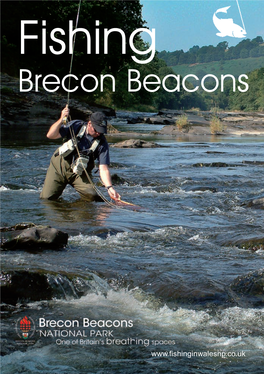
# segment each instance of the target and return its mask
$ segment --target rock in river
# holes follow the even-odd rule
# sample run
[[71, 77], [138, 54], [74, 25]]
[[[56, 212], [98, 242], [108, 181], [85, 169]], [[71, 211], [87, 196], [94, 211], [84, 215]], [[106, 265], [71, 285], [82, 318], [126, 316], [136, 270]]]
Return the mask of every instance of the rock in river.
[[47, 226], [32, 226], [34, 227], [27, 228], [20, 230], [14, 230], [10, 231], [6, 230], [1, 231], [8, 231], [2, 234], [1, 241], [1, 248], [7, 250], [28, 249], [32, 250], [47, 249], [56, 249], [61, 248], [67, 245], [68, 239], [68, 234], [54, 228]]
[[240, 276], [234, 280], [230, 286], [230, 292], [233, 298], [237, 301], [239, 305], [243, 305], [264, 306], [264, 270], [259, 270], [257, 271], [251, 272], [243, 276]]
[[242, 249], [254, 251], [253, 252], [260, 250], [264, 250], [264, 239], [263, 235], [255, 236], [257, 235], [252, 234], [251, 236], [246, 238], [240, 237], [227, 241], [223, 241], [222, 244], [226, 246], [235, 246]]
[[258, 197], [260, 198], [253, 199], [246, 203], [247, 207], [250, 207], [260, 209], [264, 209], [264, 197]]
[[125, 148], [152, 148], [159, 147], [161, 146], [153, 142], [149, 142], [139, 139], [130, 139], [112, 145], [112, 147]]
[[54, 298], [63, 299], [67, 297], [78, 298], [86, 294], [91, 290], [92, 286], [96, 282], [97, 276], [87, 272], [87, 279], [85, 279], [72, 275], [50, 273], [44, 270], [26, 271], [17, 270], [13, 271], [1, 272], [0, 276], [1, 296], [2, 302], [6, 304], [16, 305], [19, 302], [24, 302], [44, 300], [50, 300]]

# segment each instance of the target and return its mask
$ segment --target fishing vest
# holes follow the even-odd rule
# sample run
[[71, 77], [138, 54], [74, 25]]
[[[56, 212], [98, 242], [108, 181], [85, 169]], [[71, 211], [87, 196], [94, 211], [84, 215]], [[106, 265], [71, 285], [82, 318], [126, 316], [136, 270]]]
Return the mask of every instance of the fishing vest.
[[[75, 151], [78, 146], [78, 140], [80, 140], [84, 135], [85, 134], [87, 125], [83, 125], [80, 129], [78, 133], [75, 138], [72, 138], [70, 139], [61, 146], [55, 154], [55, 156], [62, 155], [64, 158], [71, 154], [74, 150]], [[100, 139], [95, 139], [88, 151], [95, 152], [100, 142]]]
[[88, 166], [88, 164], [90, 160], [90, 156], [96, 149], [100, 142], [100, 139], [95, 139], [90, 147], [87, 155], [84, 155], [86, 156], [81, 155], [73, 162], [71, 166], [73, 173], [80, 175], [85, 171]]
[[60, 147], [59, 146], [58, 152], [54, 155], [60, 155], [64, 157], [64, 158], [66, 157], [76, 149], [78, 144], [77, 143], [78, 140], [82, 138], [85, 133], [86, 129], [86, 125], [83, 125], [76, 136], [76, 138], [71, 138]]
[[[87, 155], [81, 155], [76, 158], [73, 162], [71, 166], [72, 171], [76, 174], [81, 175], [87, 167], [90, 159], [90, 155], [96, 150], [100, 143], [100, 139], [94, 139], [94, 140], [91, 146], [88, 151]], [[59, 156], [59, 155], [65, 158], [78, 149], [78, 142], [84, 135], [86, 131], [86, 125], [83, 125], [80, 129], [76, 137], [70, 139], [61, 146], [55, 154], [55, 156]]]

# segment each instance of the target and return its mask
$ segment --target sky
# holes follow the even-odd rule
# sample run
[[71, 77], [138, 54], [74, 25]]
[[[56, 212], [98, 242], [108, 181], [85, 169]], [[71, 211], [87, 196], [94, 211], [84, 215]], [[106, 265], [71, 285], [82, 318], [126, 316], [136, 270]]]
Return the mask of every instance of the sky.
[[[200, 47], [210, 45], [217, 46], [219, 42], [227, 41], [229, 47], [237, 45], [244, 38], [227, 37], [220, 37], [215, 34], [219, 32], [213, 22], [213, 14], [219, 9], [224, 7], [231, 6], [226, 13], [217, 13], [217, 18], [232, 18], [234, 23], [243, 27], [242, 19], [243, 20], [247, 34], [245, 38], [249, 40], [261, 35], [264, 40], [264, 0], [140, 0], [143, 6], [142, 13], [142, 18], [147, 22], [145, 26], [150, 29], [154, 28], [156, 33], [155, 42], [157, 51], [165, 50], [170, 52], [181, 49], [186, 52], [196, 44]], [[150, 38], [145, 32], [141, 34], [143, 39], [147, 42], [152, 43]], [[239, 5], [242, 17], [241, 19], [238, 5]]]

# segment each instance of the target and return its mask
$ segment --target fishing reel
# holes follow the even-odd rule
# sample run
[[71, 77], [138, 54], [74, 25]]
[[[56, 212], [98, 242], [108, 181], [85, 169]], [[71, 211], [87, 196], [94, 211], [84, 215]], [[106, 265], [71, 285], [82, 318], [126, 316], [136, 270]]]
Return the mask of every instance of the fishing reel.
[[[70, 117], [70, 113], [67, 118], [67, 116], [64, 116], [62, 120], [62, 125], [63, 123], [64, 127], [68, 128], [70, 126], [70, 122], [71, 118]], [[68, 104], [66, 104], [66, 108], [68, 108]], [[69, 117], [70, 119], [70, 120], [68, 119]]]
[[66, 128], [69, 127], [69, 122], [68, 117], [65, 116], [62, 121], [63, 124]]

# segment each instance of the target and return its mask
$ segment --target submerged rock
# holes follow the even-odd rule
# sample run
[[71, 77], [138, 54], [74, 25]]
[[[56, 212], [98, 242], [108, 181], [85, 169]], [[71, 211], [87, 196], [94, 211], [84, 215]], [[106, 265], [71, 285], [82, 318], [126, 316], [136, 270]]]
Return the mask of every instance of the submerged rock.
[[151, 148], [162, 147], [156, 143], [152, 142], [148, 142], [140, 139], [130, 139], [111, 145], [112, 147], [123, 148]]
[[212, 163], [199, 163], [193, 164], [193, 167], [230, 167], [231, 165], [221, 162], [214, 162]]
[[248, 207], [250, 207], [258, 209], [264, 209], [264, 197], [258, 197], [260, 198], [253, 199], [244, 204], [245, 205]]
[[17, 225], [23, 230], [19, 230], [11, 228], [8, 234], [2, 235], [1, 240], [1, 248], [5, 250], [11, 250], [28, 249], [32, 250], [47, 249], [56, 249], [61, 248], [67, 245], [68, 239], [68, 234], [54, 228], [47, 226], [36, 226], [28, 228], [23, 229], [23, 226]]
[[231, 241], [225, 243], [226, 246], [235, 246], [240, 248], [243, 249], [254, 251], [260, 250], [264, 250], [264, 237], [253, 237], [245, 239], [242, 238], [237, 240]]
[[125, 179], [117, 174], [113, 174], [111, 177], [112, 181], [112, 183], [116, 185], [129, 184], [129, 182]]
[[241, 162], [244, 164], [251, 165], [262, 165], [260, 166], [264, 165], [264, 161], [260, 161], [254, 160], [256, 161], [249, 161], [245, 160]]
[[16, 271], [7, 273], [3, 272], [1, 274], [1, 298], [3, 303], [14, 305], [18, 302], [29, 301], [49, 300], [53, 297], [52, 289], [48, 282], [45, 274], [37, 273], [29, 273], [25, 271]]
[[262, 232], [260, 231], [256, 231], [256, 232], [249, 234], [248, 233], [246, 237], [242, 232], [236, 233], [232, 232], [224, 234], [221, 234], [217, 235], [217, 240], [221, 246], [233, 247], [237, 247], [241, 249], [249, 250], [253, 251], [262, 250], [264, 249], [264, 237]]
[[88, 281], [90, 280], [94, 282], [93, 276], [86, 280], [79, 277], [70, 277], [60, 274], [54, 274], [42, 271], [12, 271], [8, 272], [2, 272], [0, 277], [1, 293], [1, 299], [3, 303], [8, 304], [15, 305], [19, 302], [24, 302], [45, 300], [49, 300], [56, 298], [64, 299], [68, 297], [78, 298], [88, 293], [92, 288]]
[[[116, 186], [117, 185], [125, 185], [134, 186], [135, 184], [135, 183], [126, 179], [115, 173], [116, 174], [112, 174], [111, 178], [112, 182], [112, 184]], [[102, 187], [104, 186], [102, 182], [98, 180], [97, 185]]]
[[104, 228], [100, 228], [94, 231], [94, 235], [95, 235], [102, 239], [106, 239], [110, 237], [111, 236], [115, 236], [119, 233], [123, 233], [123, 231], [112, 228], [110, 229]]
[[202, 186], [198, 187], [191, 187], [186, 189], [186, 191], [191, 192], [204, 192], [209, 191], [213, 193], [217, 192], [217, 189], [214, 187], [205, 186]]
[[37, 226], [33, 223], [19, 223], [13, 226], [5, 227], [1, 227], [0, 230], [2, 232], [6, 232], [18, 230], [23, 230], [29, 228]]
[[230, 286], [230, 293], [232, 297], [237, 303], [241, 305], [243, 304], [257, 306], [264, 306], [264, 270], [257, 270], [259, 271], [250, 272], [248, 275], [240, 276], [233, 281]]

